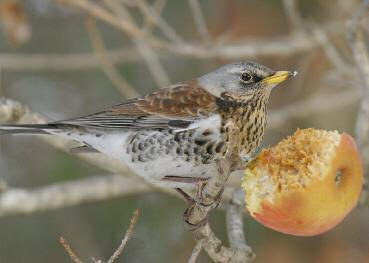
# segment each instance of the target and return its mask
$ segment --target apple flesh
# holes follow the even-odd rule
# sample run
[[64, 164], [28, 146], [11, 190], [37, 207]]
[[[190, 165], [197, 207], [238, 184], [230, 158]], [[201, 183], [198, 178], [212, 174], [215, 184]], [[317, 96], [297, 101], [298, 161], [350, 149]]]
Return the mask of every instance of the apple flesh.
[[246, 170], [242, 186], [246, 192], [246, 201], [247, 207], [252, 217], [262, 224], [277, 231], [288, 234], [300, 236], [311, 236], [323, 233], [339, 224], [355, 206], [359, 198], [363, 182], [363, 173], [361, 159], [354, 140], [351, 136], [345, 133], [341, 134], [321, 130], [308, 129], [297, 131], [294, 135], [287, 138], [274, 147], [269, 149], [263, 150], [259, 156], [253, 160]]

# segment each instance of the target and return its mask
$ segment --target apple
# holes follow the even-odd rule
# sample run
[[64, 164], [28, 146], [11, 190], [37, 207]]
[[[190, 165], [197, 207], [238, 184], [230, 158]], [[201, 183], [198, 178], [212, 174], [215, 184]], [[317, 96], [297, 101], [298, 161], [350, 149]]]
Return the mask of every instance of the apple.
[[298, 130], [292, 135], [283, 140], [275, 146], [261, 151], [257, 157], [251, 161], [245, 171], [242, 186], [245, 191], [246, 206], [252, 217], [262, 224], [270, 228], [283, 233], [300, 236], [311, 236], [323, 233], [339, 224], [355, 206], [359, 198], [363, 182], [363, 170], [360, 156], [354, 140], [351, 136], [345, 133], [340, 134], [336, 131], [330, 131], [311, 129]]

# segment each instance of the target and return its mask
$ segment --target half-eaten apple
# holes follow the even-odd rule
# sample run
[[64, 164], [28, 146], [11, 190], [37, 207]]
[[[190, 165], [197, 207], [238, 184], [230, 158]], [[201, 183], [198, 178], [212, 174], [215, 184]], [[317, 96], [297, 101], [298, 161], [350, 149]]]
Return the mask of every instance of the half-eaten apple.
[[275, 230], [289, 234], [301, 236], [310, 236], [320, 234], [329, 230], [341, 222], [344, 218], [355, 206], [359, 198], [363, 182], [363, 170], [360, 156], [353, 138], [345, 133], [340, 134], [336, 131], [328, 131], [312, 129], [297, 130], [292, 136], [285, 139], [272, 148], [264, 149], [246, 168], [242, 186], [245, 191], [247, 208], [253, 218], [264, 225]]

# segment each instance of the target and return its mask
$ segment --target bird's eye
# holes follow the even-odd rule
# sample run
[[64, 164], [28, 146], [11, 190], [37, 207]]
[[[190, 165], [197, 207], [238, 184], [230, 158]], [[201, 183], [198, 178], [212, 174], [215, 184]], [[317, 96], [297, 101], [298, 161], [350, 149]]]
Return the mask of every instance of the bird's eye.
[[252, 79], [252, 77], [249, 73], [245, 72], [243, 73], [242, 74], [240, 78], [241, 82], [245, 83], [249, 83]]

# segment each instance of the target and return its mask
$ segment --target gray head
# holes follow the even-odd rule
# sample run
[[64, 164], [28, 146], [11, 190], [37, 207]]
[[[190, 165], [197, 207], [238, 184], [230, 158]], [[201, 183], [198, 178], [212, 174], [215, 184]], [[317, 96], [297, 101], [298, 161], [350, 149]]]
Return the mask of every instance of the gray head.
[[227, 64], [199, 78], [198, 79], [198, 83], [204, 88], [214, 95], [218, 97], [225, 92], [236, 97], [247, 95], [261, 89], [265, 90], [269, 94], [273, 87], [274, 87], [288, 78], [297, 74], [297, 72], [283, 71], [274, 71], [262, 65], [252, 62], [239, 62], [237, 63]]

